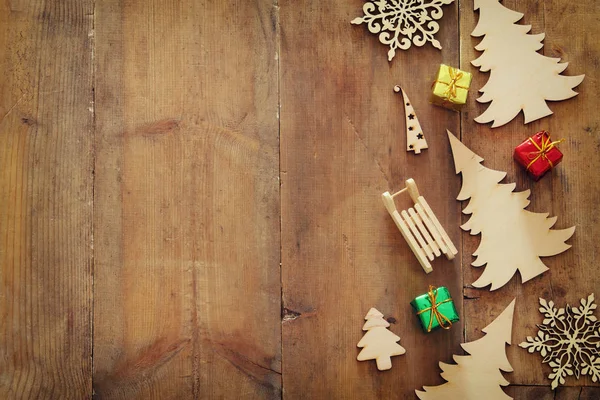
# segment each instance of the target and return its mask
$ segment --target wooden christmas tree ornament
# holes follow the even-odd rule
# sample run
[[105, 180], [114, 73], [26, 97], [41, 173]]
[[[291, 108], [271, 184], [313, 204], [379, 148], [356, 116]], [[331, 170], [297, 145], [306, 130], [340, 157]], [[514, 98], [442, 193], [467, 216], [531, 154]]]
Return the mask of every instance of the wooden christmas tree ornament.
[[524, 16], [501, 5], [498, 0], [474, 0], [474, 9], [479, 11], [479, 21], [471, 35], [475, 37], [486, 36], [474, 49], [484, 53], [471, 63], [483, 72], [490, 72], [490, 79], [479, 91], [484, 94], [476, 101], [483, 103], [492, 102], [484, 113], [474, 120], [479, 123], [493, 122], [492, 128], [504, 125], [509, 122], [523, 109], [526, 124], [553, 113], [545, 102], [565, 100], [578, 94], [572, 89], [582, 82], [584, 75], [574, 76], [564, 76], [560, 74], [567, 68], [568, 63], [560, 63], [560, 58], [549, 58], [537, 52], [543, 47], [544, 34], [528, 34], [532, 26], [514, 24]]
[[461, 344], [462, 348], [471, 355], [459, 356], [452, 356], [456, 364], [438, 363], [442, 371], [441, 375], [447, 382], [438, 386], [423, 387], [423, 391], [415, 391], [420, 400], [447, 400], [451, 399], [472, 400], [500, 400], [513, 399], [500, 388], [509, 384], [500, 371], [509, 372], [513, 371], [512, 367], [506, 356], [505, 344], [511, 344], [511, 339], [515, 300], [513, 299], [509, 306], [490, 324], [481, 331], [487, 335], [473, 342]]
[[407, 146], [407, 151], [412, 151], [416, 154], [420, 154], [421, 150], [428, 148], [427, 142], [425, 138], [420, 124], [413, 107], [408, 97], [403, 89], [399, 86], [395, 86], [394, 90], [396, 93], [401, 92], [403, 97], [406, 122]]
[[356, 347], [363, 348], [357, 357], [357, 361], [362, 361], [375, 359], [378, 370], [388, 370], [392, 368], [391, 356], [403, 355], [406, 352], [404, 348], [397, 343], [401, 338], [387, 329], [390, 325], [383, 317], [384, 315], [374, 308], [371, 308], [365, 317], [366, 322], [362, 329], [367, 332], [358, 343]]
[[474, 153], [448, 131], [448, 135], [450, 142], [457, 174], [462, 173], [462, 188], [457, 197], [459, 201], [470, 199], [469, 203], [463, 210], [463, 214], [471, 214], [470, 219], [460, 228], [474, 235], [481, 234], [482, 238], [479, 246], [473, 254], [477, 258], [471, 265], [479, 267], [487, 264], [484, 272], [472, 285], [481, 288], [491, 284], [491, 290], [495, 290], [505, 285], [518, 270], [523, 283], [548, 270], [539, 257], [554, 256], [572, 247], [564, 242], [574, 234], [575, 227], [559, 230], [549, 229], [555, 224], [557, 217], [548, 218], [548, 213], [534, 213], [524, 209], [529, 205], [530, 190], [514, 193], [515, 184], [498, 184], [506, 177], [506, 172], [492, 170], [480, 165], [483, 159]]
[[397, 49], [406, 50], [413, 44], [420, 47], [429, 42], [435, 47], [441, 50], [442, 46], [433, 35], [439, 31], [439, 25], [436, 21], [443, 17], [442, 5], [450, 4], [455, 0], [369, 0], [363, 6], [364, 16], [353, 19], [351, 24], [367, 24], [368, 29], [372, 34], [377, 34], [381, 43], [389, 46], [388, 58], [390, 62], [395, 55]]
[[[425, 199], [420, 195], [416, 184], [413, 179], [407, 179], [405, 188], [393, 194], [386, 192], [382, 194], [382, 199], [385, 206], [401, 233], [426, 273], [432, 272], [432, 267], [430, 263], [436, 256], [439, 257], [443, 252], [450, 261], [457, 254], [457, 250]], [[406, 191], [408, 192], [416, 207], [398, 212], [393, 198]]]

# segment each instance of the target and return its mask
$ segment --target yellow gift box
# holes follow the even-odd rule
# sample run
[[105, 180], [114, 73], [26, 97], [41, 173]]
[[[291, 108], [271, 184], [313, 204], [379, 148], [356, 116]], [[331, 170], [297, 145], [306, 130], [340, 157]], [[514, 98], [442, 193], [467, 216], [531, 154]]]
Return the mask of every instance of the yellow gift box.
[[472, 78], [472, 74], [444, 64], [441, 64], [434, 82], [432, 86], [432, 93], [430, 101], [431, 103], [456, 111], [460, 111], [461, 107], [466, 103], [468, 92]]

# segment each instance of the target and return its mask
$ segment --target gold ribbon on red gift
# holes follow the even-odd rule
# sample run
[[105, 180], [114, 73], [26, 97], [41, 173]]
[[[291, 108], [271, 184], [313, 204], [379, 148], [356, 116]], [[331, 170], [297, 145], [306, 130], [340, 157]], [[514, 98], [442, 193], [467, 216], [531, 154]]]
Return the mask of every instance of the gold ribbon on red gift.
[[541, 158], [546, 160], [553, 169], [554, 165], [550, 159], [545, 155], [558, 144], [564, 142], [566, 139], [561, 139], [557, 141], [551, 141], [550, 137], [546, 131], [542, 131], [541, 140], [539, 145], [531, 136], [528, 140], [535, 146], [538, 151], [529, 153], [527, 158], [531, 160], [527, 166], [526, 170], [529, 171], [530, 167], [539, 159]]
[[429, 285], [428, 295], [431, 306], [427, 308], [421, 310], [416, 314], [419, 315], [427, 311], [431, 311], [427, 332], [431, 332], [434, 317], [441, 327], [446, 330], [451, 328], [452, 324], [451, 320], [445, 316], [438, 310], [438, 306], [444, 303], [453, 301], [451, 297], [438, 303], [437, 300], [437, 289], [435, 286]]
[[448, 70], [450, 77], [450, 82], [446, 82], [439, 80], [434, 81], [434, 86], [436, 82], [447, 85], [449, 87], [444, 91], [443, 96], [445, 97], [445, 101], [448, 101], [454, 103], [457, 96], [456, 92], [457, 88], [465, 89], [469, 89], [468, 87], [462, 86], [457, 83], [463, 76], [463, 72], [459, 70], [457, 74], [457, 69], [448, 66]]

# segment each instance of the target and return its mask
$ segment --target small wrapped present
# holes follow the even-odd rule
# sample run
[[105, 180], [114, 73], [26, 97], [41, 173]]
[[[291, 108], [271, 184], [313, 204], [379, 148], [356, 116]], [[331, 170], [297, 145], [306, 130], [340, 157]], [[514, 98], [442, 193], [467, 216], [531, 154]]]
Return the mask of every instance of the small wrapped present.
[[472, 74], [443, 64], [441, 64], [434, 82], [432, 86], [432, 94], [430, 100], [431, 103], [456, 111], [460, 110], [467, 100], [468, 92], [472, 78]]
[[532, 177], [537, 181], [547, 172], [561, 162], [563, 155], [555, 145], [565, 140], [551, 141], [549, 134], [545, 130], [537, 133], [516, 147], [514, 153], [514, 159], [527, 170]]
[[446, 287], [441, 287], [437, 288], [430, 285], [428, 293], [418, 296], [410, 303], [420, 320], [421, 326], [426, 333], [439, 328], [450, 329], [453, 322], [459, 321], [459, 316], [449, 292]]

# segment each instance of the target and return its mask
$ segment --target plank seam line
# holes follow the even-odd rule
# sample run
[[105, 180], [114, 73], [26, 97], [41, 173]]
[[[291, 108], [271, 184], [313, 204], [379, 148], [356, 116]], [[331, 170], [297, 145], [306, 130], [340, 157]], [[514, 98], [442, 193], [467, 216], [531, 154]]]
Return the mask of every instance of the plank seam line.
[[97, 129], [95, 100], [96, 96], [95, 90], [96, 84], [96, 62], [95, 58], [96, 44], [95, 36], [96, 16], [96, 1], [92, 0], [92, 27], [90, 39], [91, 45], [91, 89], [92, 105], [91, 103], [92, 123], [92, 186], [91, 235], [90, 241], [91, 249], [91, 300], [89, 317], [90, 325], [90, 369], [90, 387], [91, 391], [90, 398], [94, 398], [94, 334], [95, 326], [94, 322], [95, 312], [95, 284], [94, 280], [95, 276], [95, 254], [94, 237], [95, 229], [96, 185], [96, 177], [95, 173], [97, 160], [96, 143]]
[[[505, 387], [505, 388], [512, 387], [546, 387], [550, 387], [550, 383], [530, 383], [526, 384], [510, 383], [510, 385]], [[579, 386], [581, 385], [561, 385], [557, 388], [580, 388], [581, 390], [586, 389], [599, 389], [600, 387], [599, 386], [585, 385]]]
[[[462, 286], [461, 307], [462, 312], [464, 312], [465, 302], [465, 288], [464, 265], [464, 251], [465, 247], [464, 242], [464, 236], [461, 228], [459, 228], [459, 233], [460, 237], [459, 244], [459, 268], [460, 272], [459, 277]], [[457, 18], [458, 40], [457, 46], [458, 48], [458, 57], [459, 69], [463, 69], [462, 62], [462, 43], [461, 20], [460, 16], [461, 0], [457, 0]], [[463, 117], [461, 113], [458, 120], [459, 128], [459, 138], [462, 142], [463, 134]], [[462, 334], [463, 338], [463, 343], [467, 343], [467, 320], [465, 319], [463, 326], [463, 330]], [[458, 219], [462, 226], [462, 202], [458, 202]]]
[[[542, 12], [542, 29], [544, 30], [541, 32], [545, 34], [546, 30], [546, 11], [545, 2], [541, 2]], [[550, 291], [552, 298], [555, 298], [553, 288], [552, 279], [552, 275], [550, 274], [546, 274], [548, 275], [548, 279]], [[544, 44], [540, 50], [542, 55], [546, 56], [546, 45], [545, 41], [543, 44]], [[550, 188], [551, 195], [552, 197], [550, 198], [554, 198], [554, 184], [552, 184]], [[522, 13], [525, 14], [526, 16], [526, 13]], [[554, 206], [554, 204], [551, 205]], [[529, 32], [532, 33], [534, 32]]]
[[[277, 68], [276, 67], [277, 81], [277, 131], [279, 150], [279, 168], [278, 172], [279, 206], [279, 260], [280, 304], [280, 310], [284, 309], [283, 271], [283, 244], [282, 240], [283, 228], [283, 216], [282, 184], [281, 177], [282, 179], [281, 144], [281, 37], [280, 14], [280, 9], [278, 0], [273, 0], [272, 4], [275, 14], [275, 19], [276, 23], [275, 30], [275, 41]], [[284, 386], [284, 371], [283, 354], [284, 350], [283, 341], [283, 319], [280, 322], [280, 343], [281, 371], [279, 372], [280, 380], [280, 389], [279, 391], [280, 399], [283, 400]]]

